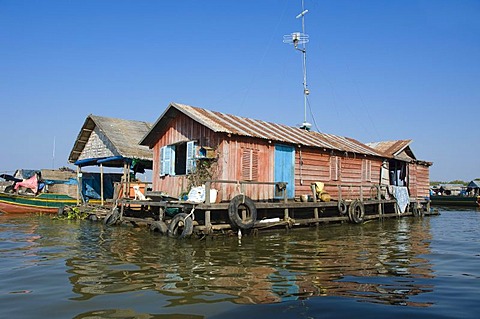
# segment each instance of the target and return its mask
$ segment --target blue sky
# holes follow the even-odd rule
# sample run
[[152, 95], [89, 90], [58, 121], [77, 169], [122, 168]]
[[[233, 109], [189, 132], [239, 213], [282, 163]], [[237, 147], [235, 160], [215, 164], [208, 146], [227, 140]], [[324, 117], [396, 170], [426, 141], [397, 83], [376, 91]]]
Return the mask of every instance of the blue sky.
[[[20, 168], [47, 168], [68, 166], [68, 156], [85, 118], [90, 114], [136, 120], [154, 122], [170, 102], [179, 102], [222, 112], [295, 126], [303, 122], [303, 108], [301, 54], [282, 42], [283, 35], [302, 30], [300, 20], [294, 18], [301, 10], [301, 0], [175, 0], [0, 0], [0, 171], [10, 171]], [[417, 158], [433, 162], [430, 179], [446, 181], [457, 179], [469, 180], [480, 176], [477, 162], [480, 154], [476, 129], [480, 112], [480, 1], [476, 0], [305, 0], [305, 8], [309, 10], [305, 18], [306, 32], [311, 37], [307, 47], [308, 86], [310, 90], [308, 120], [322, 132], [351, 137], [363, 142], [403, 139], [413, 139], [412, 147]]]

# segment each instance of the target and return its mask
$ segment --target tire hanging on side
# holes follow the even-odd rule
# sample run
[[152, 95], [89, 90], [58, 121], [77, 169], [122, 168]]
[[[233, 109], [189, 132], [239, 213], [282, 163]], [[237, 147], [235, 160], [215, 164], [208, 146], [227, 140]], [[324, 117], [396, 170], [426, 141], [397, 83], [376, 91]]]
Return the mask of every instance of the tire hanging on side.
[[350, 221], [354, 223], [359, 224], [363, 222], [364, 220], [365, 211], [364, 204], [359, 200], [354, 200], [350, 205], [348, 212]]
[[185, 213], [177, 213], [172, 219], [168, 227], [168, 236], [172, 237], [179, 238], [179, 239], [189, 237], [193, 232], [193, 222], [192, 218]]
[[150, 230], [153, 232], [157, 232], [163, 235], [167, 234], [168, 230], [168, 227], [165, 222], [161, 221], [154, 221], [150, 226]]
[[120, 212], [117, 206], [105, 217], [104, 222], [104, 224], [108, 226], [114, 225], [120, 218]]
[[[244, 230], [249, 229], [253, 227], [256, 221], [257, 217], [257, 210], [253, 201], [249, 197], [242, 195], [236, 195], [230, 202], [228, 209], [228, 214], [230, 222], [232, 227]], [[245, 210], [247, 218], [244, 221], [241, 215], [242, 210]]]
[[337, 207], [340, 214], [341, 215], [343, 216], [344, 215], [348, 212], [348, 207], [346, 201], [342, 199], [340, 199], [337, 204]]

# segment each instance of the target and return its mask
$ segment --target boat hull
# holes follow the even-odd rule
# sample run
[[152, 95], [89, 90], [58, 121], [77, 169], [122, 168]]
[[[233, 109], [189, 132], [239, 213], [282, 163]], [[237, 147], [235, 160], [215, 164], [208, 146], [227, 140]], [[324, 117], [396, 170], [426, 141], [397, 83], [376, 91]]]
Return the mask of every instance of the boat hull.
[[0, 212], [12, 214], [35, 213], [58, 213], [59, 209], [67, 205], [77, 205], [77, 200], [69, 196], [60, 194], [41, 194], [37, 196], [20, 195], [14, 194], [0, 193]]
[[430, 196], [431, 204], [434, 205], [457, 206], [462, 206], [479, 207], [480, 197], [476, 197], [472, 196], [473, 197], [461, 196], [455, 196], [442, 195], [438, 196]]

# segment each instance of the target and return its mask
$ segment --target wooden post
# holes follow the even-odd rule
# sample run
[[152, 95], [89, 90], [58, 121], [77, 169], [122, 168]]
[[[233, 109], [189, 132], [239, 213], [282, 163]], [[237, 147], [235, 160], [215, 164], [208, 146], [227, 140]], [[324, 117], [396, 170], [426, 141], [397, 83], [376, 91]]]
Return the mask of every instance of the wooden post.
[[206, 211], [205, 212], [205, 219], [206, 233], [210, 233], [212, 227], [211, 220], [211, 212], [212, 211], [208, 210]]
[[159, 207], [159, 219], [160, 221], [164, 221], [165, 215], [165, 211], [164, 207]]
[[128, 198], [129, 194], [127, 194], [127, 180], [126, 165], [128, 164], [124, 163], [123, 174], [123, 197]]
[[313, 183], [312, 182], [311, 187], [313, 199], [314, 202], [317, 202], [317, 197], [315, 184]]
[[76, 200], [76, 204], [79, 205], [81, 196], [81, 180], [82, 182], [81, 175], [81, 171], [80, 166], [77, 166], [77, 191]]
[[[287, 187], [286, 186], [283, 190], [283, 193], [284, 203], [287, 203], [288, 199], [287, 191]], [[290, 209], [286, 208], [284, 210], [284, 220], [287, 221], [289, 220], [289, 210]]]
[[209, 205], [210, 203], [210, 194], [211, 182], [209, 181], [208, 180], [205, 184], [205, 204]]
[[125, 203], [122, 201], [121, 205], [120, 214], [120, 218], [119, 218], [121, 222], [123, 219], [124, 211], [125, 207]]
[[130, 197], [130, 181], [131, 183], [130, 174], [130, 169], [128, 163], [125, 163], [126, 174], [127, 178], [127, 185], [128, 197]]
[[101, 204], [103, 207], [104, 203], [104, 186], [103, 163], [101, 163], [100, 166], [100, 173], [101, 181], [100, 179], [101, 187]]
[[376, 185], [377, 191], [377, 199], [379, 200], [378, 207], [378, 214], [381, 215], [383, 214], [382, 205], [381, 200], [382, 202], [381, 195], [381, 185]]

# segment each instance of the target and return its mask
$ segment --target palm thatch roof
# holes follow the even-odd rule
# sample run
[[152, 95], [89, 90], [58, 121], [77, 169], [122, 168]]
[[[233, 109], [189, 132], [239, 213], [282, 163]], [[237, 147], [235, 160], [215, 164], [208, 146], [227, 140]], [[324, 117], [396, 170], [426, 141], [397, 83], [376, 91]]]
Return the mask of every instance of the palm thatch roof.
[[96, 165], [104, 161], [105, 166], [121, 167], [125, 161], [132, 162], [132, 160], [139, 161], [150, 162], [150, 168], [153, 157], [153, 151], [146, 146], [139, 145], [139, 142], [142, 138], [151, 128], [151, 123], [98, 116], [90, 114], [87, 117], [79, 133], [69, 156], [69, 162], [80, 166], [89, 165]]

